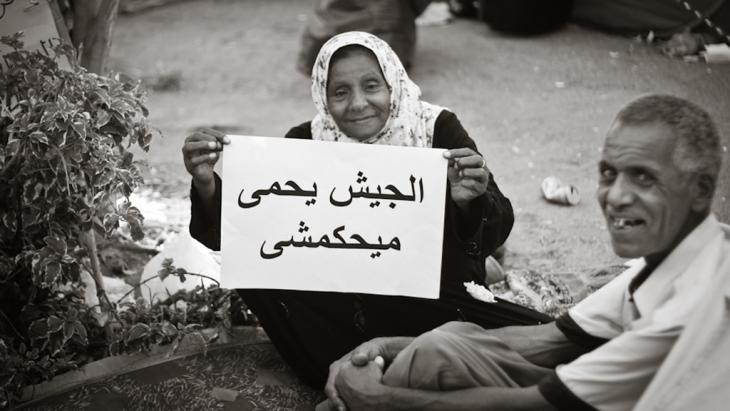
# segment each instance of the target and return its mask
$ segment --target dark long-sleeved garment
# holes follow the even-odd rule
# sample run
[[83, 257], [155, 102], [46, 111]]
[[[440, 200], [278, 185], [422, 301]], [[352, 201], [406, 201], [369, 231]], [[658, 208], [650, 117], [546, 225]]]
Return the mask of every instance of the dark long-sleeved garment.
[[[545, 315], [502, 300], [492, 305], [475, 300], [466, 293], [463, 283], [470, 280], [483, 285], [485, 276], [485, 258], [506, 240], [514, 221], [511, 203], [500, 191], [490, 175], [487, 192], [473, 201], [468, 215], [462, 214], [447, 192], [444, 231], [440, 298], [436, 300], [395, 296], [287, 290], [242, 289], [238, 291], [244, 301], [257, 317], [272, 341], [287, 362], [304, 381], [316, 387], [322, 386], [326, 379], [329, 364], [366, 340], [379, 336], [418, 335], [448, 321], [461, 319], [471, 321], [488, 328], [520, 324], [535, 324], [552, 320]], [[214, 251], [220, 248], [220, 218], [221, 182], [216, 174], [215, 204], [208, 208], [213, 214], [207, 214], [195, 189], [191, 189], [192, 214], [190, 224], [190, 234]], [[432, 147], [450, 149], [467, 147], [476, 151], [476, 146], [453, 113], [445, 111], [437, 117]], [[288, 131], [285, 138], [312, 139], [310, 123], [304, 123]]]

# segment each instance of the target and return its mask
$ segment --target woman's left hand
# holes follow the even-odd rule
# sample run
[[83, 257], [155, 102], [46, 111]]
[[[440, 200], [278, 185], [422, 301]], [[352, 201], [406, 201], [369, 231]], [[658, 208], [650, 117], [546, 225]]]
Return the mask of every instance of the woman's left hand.
[[486, 192], [490, 175], [490, 172], [486, 165], [486, 161], [480, 154], [469, 148], [461, 148], [459, 149], [453, 149], [445, 152], [443, 156], [449, 160], [447, 176], [449, 181], [451, 197], [460, 209], [467, 210], [470, 201], [480, 196]]

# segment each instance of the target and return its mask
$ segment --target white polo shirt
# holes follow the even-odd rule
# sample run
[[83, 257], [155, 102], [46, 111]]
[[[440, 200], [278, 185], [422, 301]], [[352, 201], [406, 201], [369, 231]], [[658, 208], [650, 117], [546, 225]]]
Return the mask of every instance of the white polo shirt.
[[707, 290], [722, 282], [721, 265], [730, 258], [730, 243], [716, 218], [711, 214], [683, 240], [653, 271], [631, 296], [628, 289], [630, 282], [646, 265], [643, 259], [633, 260], [629, 268], [606, 285], [569, 310], [569, 315], [581, 329], [592, 336], [610, 339], [605, 344], [567, 364], [556, 367], [556, 372], [559, 379], [573, 394], [586, 403], [600, 410], [629, 410], [634, 406], [671, 349], [692, 313]]

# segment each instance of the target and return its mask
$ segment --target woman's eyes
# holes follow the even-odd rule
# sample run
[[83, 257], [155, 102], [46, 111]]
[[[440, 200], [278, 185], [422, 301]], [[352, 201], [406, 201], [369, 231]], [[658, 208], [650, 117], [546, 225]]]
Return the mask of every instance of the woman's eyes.
[[366, 83], [364, 89], [370, 91], [375, 91], [380, 89], [381, 85], [379, 82], [375, 81], [370, 81]]
[[[382, 83], [377, 81], [372, 80], [365, 82], [362, 86], [364, 91], [369, 92], [376, 92], [380, 90], [383, 85]], [[332, 92], [330, 96], [337, 99], [343, 99], [347, 97], [350, 93], [350, 89], [346, 87], [341, 87], [336, 89]]]

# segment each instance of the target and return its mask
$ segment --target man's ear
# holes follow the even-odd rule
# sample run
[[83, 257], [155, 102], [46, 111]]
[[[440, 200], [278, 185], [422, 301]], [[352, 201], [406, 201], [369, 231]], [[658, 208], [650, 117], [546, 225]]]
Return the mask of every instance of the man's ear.
[[692, 209], [699, 212], [709, 210], [712, 204], [716, 183], [714, 178], [706, 174], [699, 174], [693, 177], [693, 190], [694, 199], [692, 205]]

